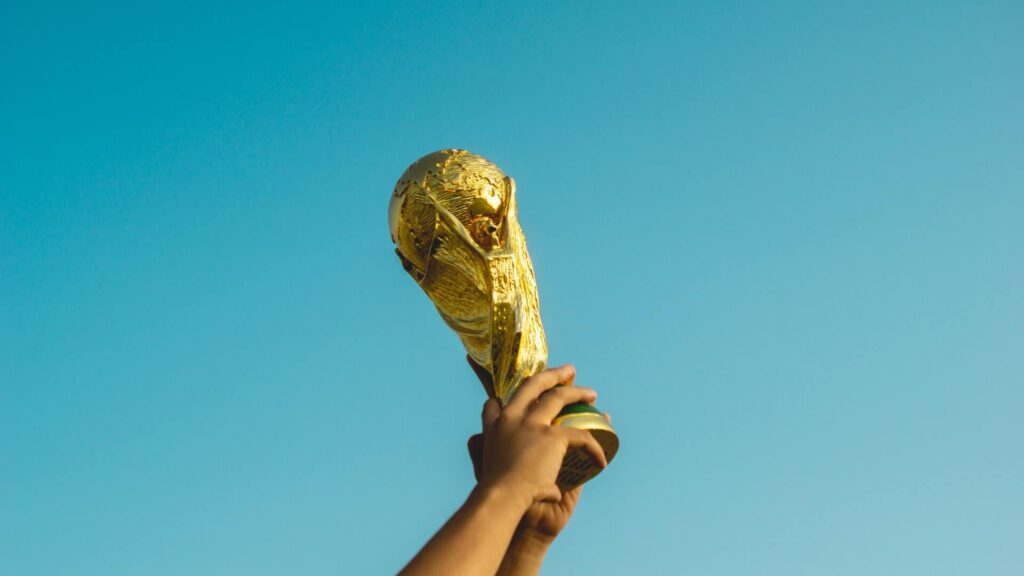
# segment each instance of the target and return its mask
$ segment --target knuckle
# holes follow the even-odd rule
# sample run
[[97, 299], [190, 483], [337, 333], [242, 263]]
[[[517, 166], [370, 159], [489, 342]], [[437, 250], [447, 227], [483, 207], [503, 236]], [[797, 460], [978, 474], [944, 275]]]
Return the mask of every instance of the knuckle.
[[539, 400], [539, 402], [546, 405], [551, 403], [556, 402], [562, 397], [561, 390], [556, 388], [547, 391], [543, 394]]

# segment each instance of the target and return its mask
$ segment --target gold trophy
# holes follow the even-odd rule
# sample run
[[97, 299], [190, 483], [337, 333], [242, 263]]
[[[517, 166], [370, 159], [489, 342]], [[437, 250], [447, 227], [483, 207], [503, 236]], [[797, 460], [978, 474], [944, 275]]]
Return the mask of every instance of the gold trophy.
[[[445, 322], [457, 333], [473, 362], [489, 374], [493, 388], [487, 392], [506, 405], [522, 381], [545, 368], [547, 360], [546, 340], [540, 317], [536, 281], [522, 230], [518, 221], [514, 181], [488, 160], [465, 150], [449, 149], [429, 154], [412, 164], [398, 180], [388, 208], [390, 233], [403, 267], [431, 299]], [[552, 424], [590, 431], [602, 447], [609, 463], [619, 447], [618, 437], [605, 416], [591, 405], [579, 403], [566, 406]], [[581, 485], [601, 471], [582, 450], [574, 448], [567, 453], [557, 480], [562, 490]]]

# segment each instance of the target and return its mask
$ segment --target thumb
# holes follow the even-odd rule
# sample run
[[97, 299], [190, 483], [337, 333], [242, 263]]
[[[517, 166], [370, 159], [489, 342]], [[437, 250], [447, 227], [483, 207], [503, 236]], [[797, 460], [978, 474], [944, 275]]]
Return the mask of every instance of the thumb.
[[500, 415], [501, 411], [500, 403], [495, 398], [490, 398], [484, 403], [482, 414], [482, 428], [485, 433], [489, 431]]
[[536, 501], [552, 503], [557, 503], [561, 502], [563, 495], [557, 484], [552, 484], [539, 490], [538, 494], [536, 496]]
[[483, 445], [483, 434], [475, 434], [468, 439], [467, 446], [473, 467], [475, 479], [479, 480], [482, 469]]

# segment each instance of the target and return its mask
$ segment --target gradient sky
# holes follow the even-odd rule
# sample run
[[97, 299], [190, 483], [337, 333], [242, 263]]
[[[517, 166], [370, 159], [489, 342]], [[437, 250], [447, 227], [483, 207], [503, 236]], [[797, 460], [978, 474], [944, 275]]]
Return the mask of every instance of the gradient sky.
[[482, 395], [456, 339], [392, 254], [385, 211], [394, 182], [413, 160], [438, 148], [463, 147], [488, 157], [516, 179], [553, 363], [573, 362], [613, 417], [623, 445], [613, 465], [587, 487], [575, 518], [549, 554], [547, 574], [1011, 575], [1024, 565], [1024, 4], [973, 0], [969, 2], [446, 3], [138, 3], [60, 6], [5, 2], [0, 9], [0, 569], [4, 575], [175, 575], [384, 574], [397, 571], [460, 503], [473, 484], [464, 441], [478, 429]]

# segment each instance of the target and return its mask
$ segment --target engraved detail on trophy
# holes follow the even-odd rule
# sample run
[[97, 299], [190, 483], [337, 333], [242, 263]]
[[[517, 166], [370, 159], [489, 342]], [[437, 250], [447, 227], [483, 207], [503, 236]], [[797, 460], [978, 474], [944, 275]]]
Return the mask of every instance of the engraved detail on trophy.
[[[389, 208], [389, 229], [402, 265], [434, 303], [445, 323], [456, 332], [472, 360], [491, 375], [494, 394], [504, 406], [524, 379], [546, 368], [547, 346], [540, 315], [534, 271], [518, 219], [515, 182], [490, 161], [465, 150], [449, 149], [431, 153], [411, 165], [397, 181]], [[601, 443], [610, 462], [618, 447], [618, 438], [604, 416], [593, 407], [576, 405], [558, 416], [554, 424], [590, 430]], [[559, 484], [568, 487], [584, 482], [600, 471], [570, 451], [559, 477]]]

